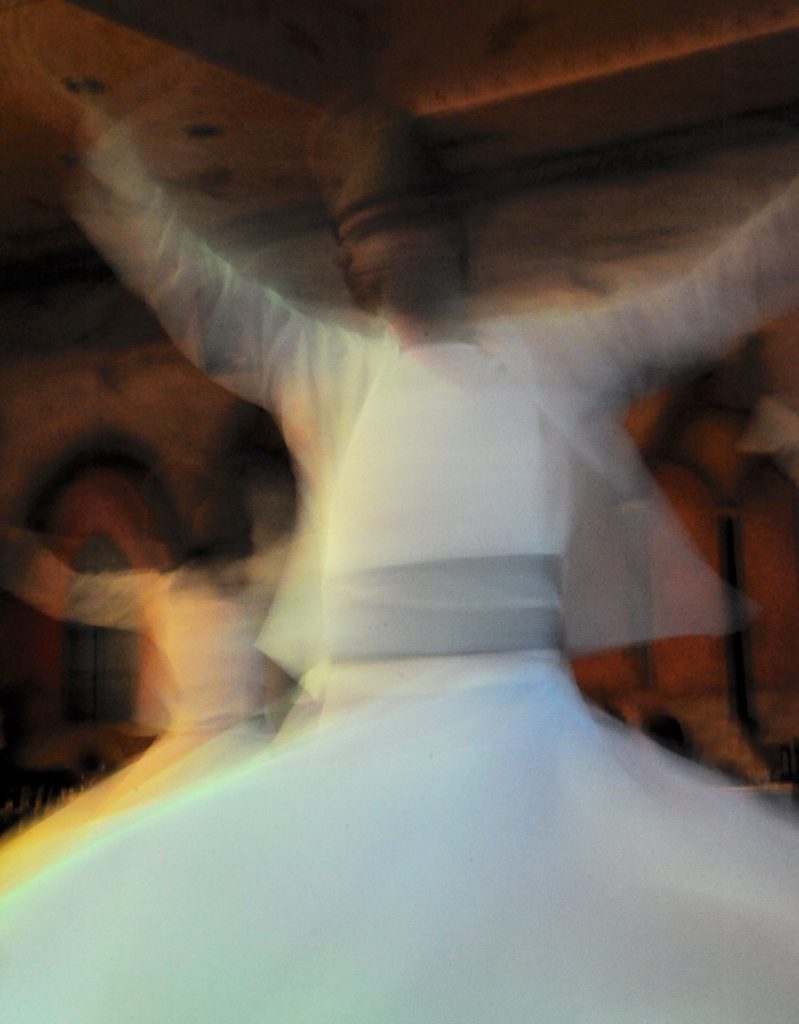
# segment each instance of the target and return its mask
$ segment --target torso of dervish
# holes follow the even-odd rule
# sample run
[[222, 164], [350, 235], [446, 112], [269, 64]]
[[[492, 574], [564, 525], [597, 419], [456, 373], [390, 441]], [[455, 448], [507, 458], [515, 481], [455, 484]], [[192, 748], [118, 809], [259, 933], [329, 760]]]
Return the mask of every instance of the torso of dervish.
[[[729, 237], [689, 274], [658, 288], [595, 309], [534, 312], [521, 317], [497, 316], [471, 324], [468, 342], [456, 334], [405, 350], [385, 323], [366, 332], [318, 320], [294, 308], [261, 282], [241, 275], [183, 226], [165, 195], [143, 182], [131, 204], [130, 167], [125, 165], [127, 200], [123, 216], [86, 204], [77, 217], [129, 286], [146, 298], [179, 348], [214, 378], [275, 413], [303, 479], [304, 525], [284, 585], [260, 641], [263, 650], [296, 676], [321, 659], [431, 653], [425, 617], [456, 632], [455, 620], [489, 623], [449, 645], [488, 649], [525, 643], [523, 621], [535, 622], [529, 640], [583, 652], [681, 634], [722, 632], [736, 625], [733, 598], [695, 552], [619, 425], [621, 410], [659, 374], [720, 355], [744, 333], [799, 303], [799, 279], [793, 258], [799, 238], [799, 184], [793, 186]], [[93, 173], [113, 189], [115, 171], [97, 158]]]

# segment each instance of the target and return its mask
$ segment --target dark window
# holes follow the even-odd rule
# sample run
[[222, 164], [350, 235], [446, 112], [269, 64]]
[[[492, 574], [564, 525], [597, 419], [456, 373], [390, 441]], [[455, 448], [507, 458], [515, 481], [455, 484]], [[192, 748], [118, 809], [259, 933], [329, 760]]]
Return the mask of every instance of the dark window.
[[[68, 623], [64, 646], [64, 715], [71, 721], [113, 722], [128, 721], [133, 717], [138, 674], [136, 634], [127, 630]], [[71, 565], [79, 573], [128, 570], [130, 566], [120, 551], [107, 536], [97, 533], [88, 539]], [[69, 597], [67, 597], [67, 615], [69, 611]]]
[[[745, 630], [740, 628], [725, 636], [725, 648], [728, 671], [729, 701], [732, 714], [745, 730], [752, 732], [757, 728], [751, 714], [750, 693], [752, 685], [748, 644], [748, 636]], [[721, 574], [725, 581], [736, 590], [742, 586], [741, 532], [738, 516], [724, 511], [718, 518], [720, 564]], [[736, 608], [731, 606], [731, 616], [737, 620]]]

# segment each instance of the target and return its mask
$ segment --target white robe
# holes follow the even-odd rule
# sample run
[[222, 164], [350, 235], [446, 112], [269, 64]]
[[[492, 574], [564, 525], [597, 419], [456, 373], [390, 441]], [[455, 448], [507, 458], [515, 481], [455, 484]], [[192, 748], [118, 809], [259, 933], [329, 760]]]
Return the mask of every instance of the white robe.
[[[520, 318], [498, 317], [474, 326], [478, 347], [498, 358], [524, 381], [528, 400], [570, 445], [574, 514], [564, 556], [562, 601], [568, 650], [581, 653], [667, 636], [725, 632], [737, 624], [743, 610], [699, 559], [641, 463], [617, 419], [629, 400], [670, 370], [719, 356], [739, 337], [799, 303], [795, 255], [799, 238], [799, 183], [742, 226], [690, 274], [652, 290], [586, 310], [542, 310]], [[261, 641], [262, 649], [297, 677], [326, 657], [321, 634], [320, 577], [330, 513], [330, 498], [351, 434], [374, 384], [399, 359], [396, 337], [378, 321], [367, 336], [347, 326], [320, 322], [293, 309], [261, 282], [242, 275], [184, 227], [168, 197], [150, 182], [131, 148], [113, 134], [89, 156], [92, 173], [123, 201], [87, 189], [74, 214], [130, 287], [145, 298], [180, 349], [215, 379], [275, 413], [303, 478], [304, 524], [294, 560]], [[443, 520], [446, 508], [428, 513]]]
[[363, 687], [356, 705], [336, 708], [325, 727], [275, 746], [222, 776], [100, 823], [78, 848], [1, 896], [0, 995], [18, 1024], [138, 1024], [142, 1021], [211, 1024], [347, 1024], [360, 1019], [381, 1024], [697, 1024], [740, 1024], [792, 1016], [799, 992], [798, 829], [668, 753], [646, 748], [622, 727], [593, 720], [552, 656], [523, 654], [429, 659], [410, 667], [425, 692], [388, 698], [383, 688], [409, 666], [362, 663]]
[[[596, 509], [594, 493], [639, 502], [645, 484], [632, 457], [595, 417], [647, 362], [664, 364], [719, 349], [723, 339], [796, 301], [798, 291], [785, 253], [799, 237], [799, 211], [791, 194], [751, 226], [694, 279], [604, 314], [487, 325], [476, 347], [448, 338], [432, 348], [401, 353], [386, 333], [370, 342], [295, 314], [261, 286], [239, 280], [171, 224], [163, 235], [158, 202], [126, 239], [104, 238], [182, 344], [219, 374], [229, 352], [239, 388], [276, 410], [306, 477], [316, 548], [294, 593], [309, 619], [280, 618], [266, 642], [290, 664], [316, 663], [308, 679], [324, 704], [320, 728], [291, 736], [210, 783], [102, 823], [79, 850], [12, 889], [1, 900], [0, 998], [22, 1024], [130, 1024], [144, 1020], [214, 1024], [409, 1024], [740, 1024], [792, 1017], [799, 997], [799, 834], [794, 825], [724, 788], [716, 778], [653, 748], [586, 710], [557, 649], [419, 654], [412, 625], [427, 635], [422, 596], [431, 619], [468, 600], [437, 567], [505, 557], [565, 560], [565, 592], [546, 574], [520, 594], [525, 608], [564, 611], [578, 647], [613, 642], [618, 562], [595, 561], [621, 537], [612, 501]], [[696, 576], [689, 582], [685, 620], [647, 605], [644, 636], [697, 624]], [[411, 608], [399, 657], [386, 652], [379, 611], [388, 600]], [[347, 643], [364, 642], [358, 610], [373, 612], [373, 652], [342, 660]], [[593, 559], [574, 562], [574, 539], [586, 520], [597, 536]], [[568, 585], [579, 587], [589, 574], [588, 598], [570, 624]], [[161, 240], [160, 263], [149, 278], [135, 255]], [[509, 608], [506, 587], [482, 594], [486, 613]], [[646, 527], [652, 494], [634, 512]], [[394, 629], [390, 606], [382, 626]]]
[[0, 884], [6, 886], [73, 848], [104, 817], [113, 815], [213, 777], [218, 768], [229, 768], [262, 749], [274, 733], [266, 709], [266, 660], [254, 645], [275, 588], [285, 551], [281, 545], [239, 564], [244, 586], [226, 591], [216, 586], [204, 572], [187, 568], [169, 571], [117, 571], [77, 574], [26, 531], [9, 530], [5, 536], [14, 539], [18, 570], [4, 574], [3, 584], [32, 606], [53, 618], [102, 627], [127, 629], [146, 634], [158, 651], [160, 672], [148, 681], [147, 719], [137, 714], [137, 724], [160, 734], [143, 755], [53, 811], [33, 828], [6, 839], [0, 848]]

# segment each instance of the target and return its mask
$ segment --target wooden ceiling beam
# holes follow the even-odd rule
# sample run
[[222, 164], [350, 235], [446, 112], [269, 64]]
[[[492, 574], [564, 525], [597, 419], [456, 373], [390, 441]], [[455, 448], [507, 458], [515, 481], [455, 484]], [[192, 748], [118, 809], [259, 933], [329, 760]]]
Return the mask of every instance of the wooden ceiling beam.
[[105, 0], [69, 0], [77, 6], [235, 72], [257, 80], [282, 93], [321, 106], [361, 88], [367, 73], [366, 21], [357, 11], [333, 0], [291, 0], [290, 4], [276, 0], [263, 0], [257, 4], [249, 0]]

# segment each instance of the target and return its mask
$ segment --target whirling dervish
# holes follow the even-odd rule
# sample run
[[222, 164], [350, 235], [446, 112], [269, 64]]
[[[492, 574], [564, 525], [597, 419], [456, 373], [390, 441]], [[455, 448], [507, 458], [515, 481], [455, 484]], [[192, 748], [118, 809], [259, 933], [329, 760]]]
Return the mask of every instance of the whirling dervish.
[[157, 700], [163, 724], [155, 741], [141, 755], [56, 810], [42, 822], [0, 846], [0, 884], [5, 885], [84, 839], [99, 819], [169, 794], [185, 786], [211, 782], [218, 769], [225, 769], [261, 750], [275, 732], [267, 701], [268, 661], [254, 644], [275, 591], [285, 557], [291, 500], [286, 478], [272, 473], [270, 495], [251, 498], [250, 505], [261, 510], [252, 529], [252, 550], [247, 553], [231, 543], [219, 542], [192, 550], [172, 569], [82, 573], [74, 570], [52, 552], [34, 532], [7, 526], [0, 532], [1, 572], [3, 586], [47, 616], [88, 625], [130, 630], [146, 635], [159, 654], [157, 678], [148, 678], [149, 702]]
[[275, 413], [303, 477], [304, 521], [290, 576], [259, 643], [321, 702], [321, 727], [289, 738], [203, 787], [134, 810], [92, 834], [92, 841], [7, 891], [0, 904], [7, 939], [0, 964], [0, 996], [22, 1024], [45, 1024], [65, 1012], [74, 1024], [141, 1022], [376, 1024], [738, 1024], [790, 1016], [799, 995], [798, 830], [758, 805], [729, 804], [711, 774], [640, 745], [625, 730], [594, 718], [577, 694], [567, 654], [682, 633], [724, 631], [744, 612], [694, 553], [616, 425], [625, 402], [660, 372], [720, 353], [742, 333], [799, 303], [799, 186], [793, 185], [685, 277], [603, 308], [470, 318], [463, 278], [464, 236], [444, 178], [412, 118], [360, 109], [336, 125], [341, 137], [362, 139], [333, 202], [344, 267], [355, 298], [376, 316], [372, 335], [317, 320], [293, 308], [261, 282], [239, 274], [182, 224], [165, 193], [148, 180], [123, 129], [98, 138], [86, 159], [90, 181], [75, 215], [124, 280], [149, 303], [178, 347], [206, 371]]

